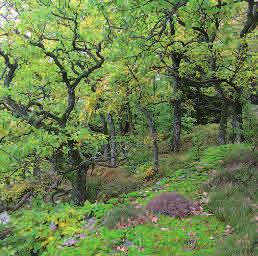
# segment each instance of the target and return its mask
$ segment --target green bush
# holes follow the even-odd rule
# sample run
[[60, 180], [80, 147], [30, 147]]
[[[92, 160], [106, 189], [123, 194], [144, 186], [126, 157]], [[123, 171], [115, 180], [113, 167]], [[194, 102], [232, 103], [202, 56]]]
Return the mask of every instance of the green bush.
[[94, 202], [97, 200], [102, 200], [106, 201], [110, 199], [111, 198], [117, 197], [123, 194], [126, 194], [135, 190], [141, 185], [141, 181], [133, 177], [115, 177], [112, 179], [105, 180], [105, 178], [100, 176], [90, 176], [88, 177], [87, 178], [87, 195], [88, 199], [90, 202]]
[[217, 217], [223, 221], [230, 224], [234, 226], [242, 225], [251, 218], [254, 213], [254, 211], [251, 206], [251, 202], [238, 191], [237, 187], [229, 184], [222, 189], [211, 194], [209, 201], [208, 206]]
[[258, 251], [256, 247], [255, 249], [257, 238], [256, 226], [255, 223], [249, 223], [245, 225], [244, 225], [240, 231], [239, 230], [226, 238], [223, 243], [220, 243], [217, 248], [214, 254], [214, 256], [256, 256], [258, 253]]
[[101, 189], [101, 195], [102, 195], [107, 199], [109, 199], [113, 197], [117, 197], [123, 194], [126, 194], [135, 190], [141, 185], [140, 181], [135, 179], [136, 178], [125, 178], [125, 177], [118, 180], [115, 179], [103, 184], [103, 185]]
[[225, 160], [228, 158], [232, 157], [233, 155], [237, 155], [241, 154], [242, 151], [247, 150], [251, 151], [250, 145], [246, 144], [226, 144], [228, 145], [214, 146], [210, 147], [203, 151], [201, 155], [200, 161], [200, 165], [205, 165], [210, 168], [214, 168], [218, 169], [222, 167]]
[[161, 173], [163, 176], [167, 176], [174, 175], [174, 174], [177, 170], [185, 168], [190, 162], [191, 158], [190, 160], [189, 154], [183, 153], [181, 154], [172, 154], [168, 155], [165, 157], [160, 159], [160, 169]]
[[191, 133], [183, 135], [181, 141], [182, 147], [182, 151], [184, 151], [195, 148], [194, 149], [194, 150], [196, 154], [197, 159], [198, 158], [201, 151], [209, 147], [209, 146], [213, 146], [218, 144], [218, 125], [216, 124], [208, 124], [206, 125], [199, 125], [194, 127]]
[[127, 206], [123, 206], [114, 208], [110, 210], [107, 214], [104, 219], [103, 224], [110, 229], [112, 229], [116, 228], [116, 225], [122, 221], [124, 220], [125, 221], [129, 219], [130, 218], [135, 218], [139, 216], [143, 213], [143, 210], [134, 208], [133, 206], [129, 205]]

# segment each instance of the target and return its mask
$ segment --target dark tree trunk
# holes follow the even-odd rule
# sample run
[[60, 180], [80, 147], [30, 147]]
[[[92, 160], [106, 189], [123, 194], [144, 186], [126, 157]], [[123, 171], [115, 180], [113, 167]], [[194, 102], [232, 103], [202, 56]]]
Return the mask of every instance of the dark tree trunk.
[[[108, 141], [103, 147], [103, 151], [104, 159], [106, 160], [110, 159], [110, 146], [109, 139], [108, 137]], [[108, 136], [108, 127], [107, 122], [104, 115], [102, 113], [100, 116], [102, 124], [103, 134], [107, 136]]]
[[78, 167], [77, 171], [76, 169], [75, 180], [73, 186], [73, 193], [72, 191], [73, 201], [74, 201], [76, 205], [78, 205], [82, 206], [86, 200], [87, 199], [86, 190], [86, 174], [87, 170], [85, 165], [84, 167], [83, 165], [79, 167]]
[[179, 100], [175, 100], [172, 105], [173, 111], [173, 123], [172, 140], [172, 151], [175, 152], [179, 152], [180, 150], [180, 146], [181, 128], [181, 111], [182, 113], [181, 106], [181, 101]]
[[116, 140], [116, 135], [114, 122], [111, 114], [109, 113], [107, 116], [107, 121], [109, 126], [109, 130], [110, 146], [110, 163], [111, 167], [116, 167], [117, 165], [117, 157]]
[[86, 200], [86, 174], [89, 167], [88, 165], [84, 164], [82, 159], [77, 148], [76, 149], [75, 144], [72, 140], [68, 142], [69, 152], [69, 162], [72, 168], [75, 168], [72, 183], [72, 199], [76, 205], [82, 206]]
[[120, 118], [119, 123], [120, 132], [122, 136], [128, 134], [128, 133], [133, 131], [134, 127], [133, 126], [133, 119], [130, 105], [129, 101], [126, 101], [125, 105], [121, 108], [121, 114]]
[[227, 143], [227, 128], [228, 112], [228, 105], [225, 103], [222, 104], [222, 105], [220, 117], [219, 132], [218, 138], [220, 146], [221, 145], [223, 145]]
[[128, 122], [129, 130], [128, 130], [129, 132], [133, 132], [134, 129], [133, 116], [129, 100], [128, 99], [127, 104], [128, 118]]
[[9, 70], [4, 80], [4, 85], [5, 87], [9, 87], [9, 86], [13, 79], [15, 75], [16, 69], [18, 68], [18, 64], [15, 62], [14, 64], [10, 64], [9, 62]]
[[239, 103], [237, 103], [233, 105], [232, 122], [233, 133], [232, 138], [232, 142], [235, 143], [241, 143], [242, 141], [242, 127], [243, 123], [242, 116], [242, 105]]
[[153, 139], [153, 161], [154, 169], [155, 173], [158, 173], [159, 171], [159, 151], [157, 139], [157, 135], [155, 131], [155, 134], [152, 139]]
[[64, 161], [64, 154], [62, 148], [64, 146], [60, 146], [60, 147], [55, 149], [53, 153], [53, 155], [51, 159], [52, 164], [53, 168], [53, 171], [57, 173], [61, 171], [62, 169], [63, 171]]
[[144, 115], [146, 117], [149, 129], [152, 140], [153, 146], [153, 168], [156, 174], [157, 173], [159, 172], [159, 150], [157, 137], [157, 133], [153, 117], [151, 113], [147, 110], [144, 108], [139, 104], [139, 108], [140, 110]]
[[[171, 147], [173, 152], [179, 152], [180, 150], [180, 146], [181, 126], [181, 117], [182, 107], [181, 105], [182, 101], [182, 97], [180, 94], [182, 93], [181, 89], [181, 85], [182, 81], [178, 75], [175, 76], [174, 73], [179, 74], [180, 63], [182, 59], [182, 55], [172, 51], [170, 54], [171, 63], [171, 67], [168, 71], [170, 74], [171, 80], [170, 82], [173, 89], [173, 91], [175, 99], [171, 101], [173, 109], [173, 122]], [[173, 37], [175, 34], [175, 28], [174, 26], [175, 24], [172, 17], [169, 20], [170, 31], [170, 35]]]
[[195, 97], [195, 106], [196, 116], [196, 120], [197, 124], [201, 124], [202, 122], [201, 104], [201, 99], [202, 95], [201, 92], [200, 87], [197, 87], [197, 91]]

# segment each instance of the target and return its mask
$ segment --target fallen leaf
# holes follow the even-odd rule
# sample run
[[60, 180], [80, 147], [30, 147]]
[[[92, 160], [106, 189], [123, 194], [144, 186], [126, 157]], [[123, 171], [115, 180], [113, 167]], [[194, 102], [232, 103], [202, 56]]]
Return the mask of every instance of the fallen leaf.
[[158, 222], [158, 217], [157, 216], [153, 216], [151, 219], [151, 222], [155, 224]]
[[127, 252], [128, 250], [128, 248], [123, 246], [119, 246], [115, 249], [117, 249], [117, 251], [123, 252]]
[[163, 231], [168, 231], [170, 229], [166, 227], [162, 227], [162, 228], [159, 229]]

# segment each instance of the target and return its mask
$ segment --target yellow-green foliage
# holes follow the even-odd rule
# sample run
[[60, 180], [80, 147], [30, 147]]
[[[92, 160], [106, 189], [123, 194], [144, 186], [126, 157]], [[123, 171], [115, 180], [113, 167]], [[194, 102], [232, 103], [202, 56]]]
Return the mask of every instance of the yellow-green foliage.
[[27, 192], [32, 190], [33, 189], [33, 185], [28, 181], [27, 180], [25, 181], [21, 181], [8, 186], [2, 186], [1, 191], [1, 198], [4, 202], [8, 204], [11, 203], [15, 203], [19, 199]]
[[155, 171], [153, 168], [152, 164], [148, 162], [142, 165], [137, 168], [137, 176], [136, 174], [137, 178], [138, 178], [144, 181], [153, 179], [157, 173]]

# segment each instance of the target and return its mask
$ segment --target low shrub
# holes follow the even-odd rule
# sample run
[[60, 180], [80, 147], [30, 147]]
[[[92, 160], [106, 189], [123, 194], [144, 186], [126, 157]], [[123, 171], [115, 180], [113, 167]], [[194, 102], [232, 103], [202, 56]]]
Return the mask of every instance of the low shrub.
[[183, 135], [181, 141], [182, 147], [182, 151], [184, 151], [189, 150], [194, 148], [197, 157], [199, 157], [200, 152], [209, 147], [210, 146], [218, 145], [218, 125], [216, 124], [208, 124], [206, 125], [199, 125], [194, 127], [191, 133]]
[[127, 221], [139, 218], [139, 217], [144, 215], [144, 213], [142, 209], [136, 208], [130, 205], [126, 206], [123, 206], [114, 208], [110, 210], [107, 214], [104, 219], [103, 224], [110, 229], [118, 228], [121, 223], [126, 223]]
[[164, 193], [163, 193], [152, 200], [147, 204], [146, 209], [151, 212], [156, 213], [158, 213], [171, 216], [172, 217], [185, 217], [190, 215], [194, 215], [195, 212], [199, 212], [201, 208], [200, 207], [197, 203], [193, 203], [182, 196], [176, 193], [168, 192]]
[[258, 254], [258, 250], [256, 246], [257, 240], [257, 234], [256, 227], [255, 223], [250, 223], [243, 225], [241, 230], [238, 230], [234, 233], [226, 238], [223, 243], [218, 244], [217, 248], [214, 254], [214, 256], [255, 256]]
[[91, 176], [87, 178], [87, 195], [88, 199], [90, 202], [94, 202], [97, 200], [101, 200], [106, 201], [112, 198], [120, 196], [123, 194], [126, 194], [135, 190], [141, 185], [140, 180], [137, 179], [133, 177], [123, 178], [119, 178], [107, 181], [103, 180], [103, 178], [101, 177], [95, 176]]
[[209, 200], [208, 206], [217, 217], [222, 220], [234, 226], [242, 225], [250, 220], [254, 214], [254, 210], [251, 205], [252, 205], [251, 200], [242, 195], [238, 190], [237, 186], [233, 186], [232, 184], [227, 184], [222, 190], [211, 193]]
[[189, 154], [183, 153], [179, 154], [172, 154], [166, 155], [166, 157], [161, 158], [160, 161], [160, 171], [163, 176], [167, 176], [174, 175], [174, 174], [177, 170], [182, 169], [188, 165], [190, 163]]
[[100, 197], [104, 197], [105, 200], [107, 200], [113, 197], [117, 197], [123, 194], [126, 194], [135, 190], [141, 185], [140, 181], [132, 177], [130, 178], [125, 178], [118, 180], [115, 179], [111, 181], [106, 183], [102, 186], [101, 193]]
[[213, 146], [206, 149], [202, 152], [201, 157], [199, 163], [201, 165], [205, 165], [209, 168], [214, 168], [219, 169], [223, 167], [223, 162], [224, 164], [225, 159], [229, 158], [233, 155], [241, 154], [242, 151], [247, 150], [251, 151], [250, 145], [246, 144], [226, 144], [228, 145]]

